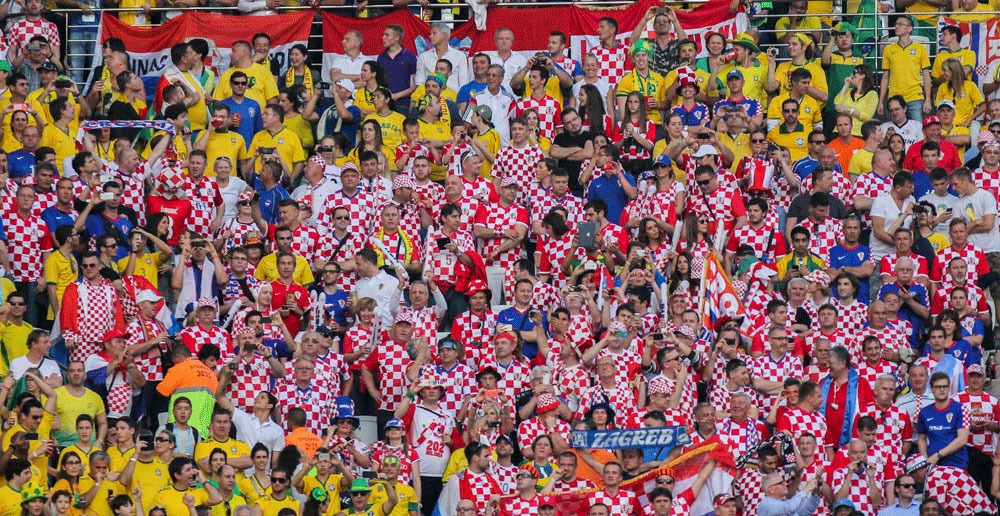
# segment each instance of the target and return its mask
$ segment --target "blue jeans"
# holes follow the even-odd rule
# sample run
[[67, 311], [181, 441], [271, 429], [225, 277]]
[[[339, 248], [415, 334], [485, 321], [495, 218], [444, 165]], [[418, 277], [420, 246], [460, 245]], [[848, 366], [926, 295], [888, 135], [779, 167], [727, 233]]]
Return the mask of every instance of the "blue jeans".
[[923, 117], [923, 112], [924, 100], [920, 99], [922, 100], [917, 100], [908, 102], [906, 107], [907, 109], [907, 118], [922, 123]]
[[69, 29], [69, 37], [68, 54], [64, 62], [67, 64], [72, 79], [78, 83], [82, 83], [87, 80], [92, 65], [95, 48], [99, 35], [97, 26], [91, 27], [75, 27]]

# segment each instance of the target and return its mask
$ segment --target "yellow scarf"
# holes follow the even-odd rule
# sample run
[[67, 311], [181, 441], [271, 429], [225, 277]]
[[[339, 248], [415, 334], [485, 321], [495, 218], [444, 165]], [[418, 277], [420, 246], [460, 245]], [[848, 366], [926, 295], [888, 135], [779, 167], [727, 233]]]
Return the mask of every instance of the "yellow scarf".
[[[315, 93], [313, 85], [313, 79], [310, 70], [306, 67], [303, 77], [302, 83], [306, 90], [311, 94]], [[293, 67], [289, 67], [285, 76], [285, 82], [287, 88], [295, 84], [295, 73]]]
[[[397, 229], [396, 235], [399, 240], [399, 247], [403, 249], [404, 253], [402, 261], [399, 258], [398, 253], [399, 249], [397, 248], [395, 258], [404, 265], [410, 263], [412, 257], [412, 253], [414, 248], [411, 240], [401, 229]], [[377, 265], [381, 267], [385, 266], [385, 258], [383, 254], [378, 248], [373, 248], [378, 256], [378, 261]], [[373, 236], [379, 241], [385, 243], [384, 239], [385, 233], [385, 229], [381, 229]], [[386, 246], [387, 251], [390, 248]]]

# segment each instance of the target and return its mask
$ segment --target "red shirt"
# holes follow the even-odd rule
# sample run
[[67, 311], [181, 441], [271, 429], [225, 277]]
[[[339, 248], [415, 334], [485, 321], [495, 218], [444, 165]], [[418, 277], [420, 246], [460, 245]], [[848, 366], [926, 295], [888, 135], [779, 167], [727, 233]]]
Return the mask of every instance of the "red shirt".
[[149, 196], [149, 213], [164, 213], [171, 219], [172, 223], [171, 233], [168, 239], [167, 243], [173, 246], [178, 245], [179, 236], [184, 229], [186, 229], [193, 209], [190, 201], [176, 198], [170, 199], [160, 196]]
[[[953, 143], [942, 138], [938, 142], [941, 155], [938, 166], [950, 171], [963, 165], [957, 149]], [[921, 140], [911, 145], [904, 156], [903, 169], [911, 171], [916, 171], [925, 170], [925, 165], [921, 155], [921, 150], [923, 143], [927, 140]]]
[[[305, 288], [293, 282], [291, 285], [286, 285], [279, 280], [277, 280], [271, 283], [273, 289], [272, 310], [277, 310], [286, 304], [286, 297], [289, 293], [295, 296], [295, 302], [299, 309], [304, 311], [309, 308], [310, 300], [308, 292]], [[288, 329], [289, 333], [293, 336], [297, 335], [301, 326], [301, 316], [289, 312], [282, 320]]]

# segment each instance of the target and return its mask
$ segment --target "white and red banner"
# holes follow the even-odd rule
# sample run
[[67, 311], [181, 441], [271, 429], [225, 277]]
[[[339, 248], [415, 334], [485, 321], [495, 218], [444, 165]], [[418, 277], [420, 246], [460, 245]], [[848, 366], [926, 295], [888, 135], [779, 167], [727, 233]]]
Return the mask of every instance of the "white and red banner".
[[701, 312], [703, 319], [703, 327], [707, 329], [713, 328], [716, 321], [720, 318], [725, 316], [734, 319], [745, 316], [745, 309], [729, 278], [724, 271], [714, 253], [705, 260], [704, 273], [701, 284]]
[[979, 85], [994, 82], [997, 67], [1000, 66], [1000, 17], [984, 22], [972, 23], [960, 22], [941, 16], [939, 20], [938, 30], [946, 25], [957, 26], [962, 32], [961, 47], [970, 49], [976, 53], [977, 61], [972, 79]]
[[[461, 48], [467, 48], [469, 56], [477, 52], [495, 50], [493, 35], [497, 29], [507, 28], [513, 31], [515, 36], [514, 50], [526, 54], [546, 50], [548, 37], [551, 31], [560, 31], [570, 37], [570, 56], [579, 61], [584, 54], [598, 44], [597, 25], [601, 17], [612, 17], [619, 23], [618, 38], [624, 43], [650, 7], [663, 5], [663, 1], [643, 0], [626, 7], [590, 8], [583, 4], [555, 7], [507, 8], [490, 7], [484, 31], [477, 30], [474, 20], [455, 26], [451, 34], [452, 42], [461, 42]], [[342, 39], [349, 30], [359, 31], [365, 39], [360, 53], [367, 56], [376, 56], [383, 51], [382, 34], [386, 24], [398, 24], [404, 27], [403, 46], [417, 53], [417, 37], [428, 38], [430, 30], [429, 25], [418, 17], [404, 10], [398, 10], [383, 16], [369, 19], [359, 19], [323, 12], [323, 80], [329, 80], [329, 64], [337, 55], [343, 55]], [[701, 50], [704, 37], [710, 31], [719, 32], [730, 38], [747, 29], [747, 16], [743, 13], [735, 14], [729, 11], [730, 0], [709, 0], [691, 11], [677, 11], [678, 18], [688, 38], [693, 40]], [[652, 35], [651, 21], [647, 28], [648, 35]]]
[[[229, 67], [229, 56], [232, 44], [241, 40], [249, 42], [254, 34], [262, 32], [268, 34], [272, 41], [270, 57], [281, 65], [282, 70], [287, 68], [289, 50], [296, 44], [307, 44], [312, 22], [316, 14], [313, 10], [270, 16], [235, 16], [192, 11], [184, 13], [157, 27], [133, 27], [106, 13], [102, 17], [100, 42], [113, 38], [121, 38], [129, 52], [132, 69], [148, 83], [157, 80], [164, 70], [171, 65], [170, 48], [175, 44], [198, 38], [206, 39], [210, 50], [205, 64], [220, 72]], [[101, 46], [97, 46], [95, 53], [95, 64], [102, 63]]]

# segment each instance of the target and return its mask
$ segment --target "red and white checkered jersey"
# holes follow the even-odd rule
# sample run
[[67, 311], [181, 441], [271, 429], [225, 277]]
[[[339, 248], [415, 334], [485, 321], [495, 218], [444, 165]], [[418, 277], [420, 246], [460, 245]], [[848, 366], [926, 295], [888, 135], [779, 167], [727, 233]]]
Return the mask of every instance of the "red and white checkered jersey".
[[470, 310], [458, 315], [453, 321], [451, 332], [452, 337], [463, 344], [465, 362], [472, 370], [477, 371], [484, 360], [484, 354], [488, 362], [493, 351], [491, 343], [496, 324], [496, 314], [488, 309], [481, 313], [475, 313]]
[[500, 487], [501, 495], [510, 495], [516, 493], [516, 476], [520, 470], [520, 466], [512, 464], [508, 467], [495, 462], [491, 466], [491, 474], [497, 481]]
[[[853, 199], [860, 196], [866, 197], [874, 200], [879, 194], [890, 192], [892, 185], [892, 180], [893, 176], [889, 175], [883, 178], [872, 172], [868, 172], [856, 178], [852, 195], [847, 199], [843, 199], [848, 206], [853, 205]], [[862, 214], [863, 229], [866, 227], [871, 228], [871, 213], [867, 211]]]
[[294, 381], [286, 380], [279, 380], [274, 387], [274, 393], [283, 412], [287, 413], [289, 409], [297, 407], [303, 409], [306, 413], [307, 420], [306, 427], [310, 432], [316, 435], [323, 435], [323, 432], [330, 423], [335, 394], [314, 381], [305, 389], [299, 387]]
[[770, 406], [766, 407], [762, 406], [757, 392], [749, 386], [740, 387], [735, 391], [730, 391], [724, 382], [716, 385], [711, 391], [709, 395], [709, 402], [715, 410], [725, 413], [730, 412], [730, 403], [733, 394], [741, 392], [750, 397], [750, 407], [757, 407], [764, 415], [770, 408]]
[[[652, 158], [651, 149], [648, 149], [635, 142], [630, 145], [621, 147], [621, 157], [622, 161], [644, 160]], [[649, 141], [655, 142], [656, 138], [656, 124], [651, 120], [647, 118], [643, 127], [636, 127], [633, 123], [634, 130], [640, 134]], [[622, 124], [615, 124], [611, 135], [611, 140], [616, 146], [626, 139], [625, 129]]]
[[635, 492], [627, 489], [619, 489], [617, 493], [613, 496], [609, 495], [605, 490], [596, 491], [589, 493], [587, 499], [590, 506], [600, 503], [605, 505], [610, 508], [609, 516], [634, 516], [638, 507], [637, 497]]
[[810, 244], [809, 251], [823, 259], [825, 263], [830, 263], [830, 250], [834, 247], [840, 244], [841, 239], [843, 238], [842, 225], [840, 221], [828, 216], [821, 221], [814, 221], [811, 217], [803, 220], [797, 224], [797, 227], [802, 227], [808, 230], [810, 234]]
[[753, 467], [748, 467], [741, 470], [737, 480], [733, 482], [734, 488], [738, 489], [743, 501], [744, 514], [750, 515], [757, 513], [757, 509], [764, 498], [763, 479], [764, 475], [760, 471]]
[[43, 273], [43, 252], [50, 252], [54, 249], [46, 223], [38, 216], [34, 215], [23, 217], [16, 212], [10, 212], [4, 219], [4, 228], [7, 235], [7, 249], [11, 266], [13, 270], [9, 271], [17, 282], [34, 282], [41, 281]]
[[722, 222], [727, 230], [731, 231], [737, 218], [746, 216], [746, 209], [739, 192], [720, 185], [715, 191], [704, 195], [700, 189], [692, 196], [687, 198], [689, 214], [693, 213], [707, 216], [709, 221], [709, 233], [714, 235], [718, 227], [718, 223]]
[[[343, 355], [329, 350], [325, 355], [318, 355], [314, 360], [316, 371], [316, 377], [325, 382], [331, 392], [340, 393], [342, 389], [342, 383], [350, 377], [346, 361]], [[286, 370], [294, 370], [294, 361], [292, 367], [286, 367]]]
[[[835, 174], [831, 176], [833, 179], [833, 184], [832, 189], [829, 193], [845, 204], [848, 205], [853, 193], [854, 186], [848, 178], [842, 174]], [[803, 193], [811, 194], [813, 191], [813, 185], [811, 180], [802, 182], [802, 187]]]
[[998, 433], [989, 431], [985, 427], [977, 430], [972, 426], [979, 424], [1000, 423], [1000, 401], [995, 397], [985, 392], [973, 395], [966, 390], [955, 395], [955, 399], [963, 405], [964, 413], [969, 414], [969, 444], [985, 454], [992, 454], [996, 449]]
[[580, 404], [575, 417], [579, 419], [585, 419], [586, 414], [594, 405], [607, 402], [611, 405], [615, 413], [614, 423], [617, 428], [637, 428], [641, 425], [638, 415], [636, 394], [625, 386], [617, 385], [611, 389], [607, 389], [599, 384], [587, 389], [582, 395]]
[[[951, 295], [956, 286], [949, 280], [935, 290], [931, 303], [931, 314], [935, 315], [948, 308], [952, 308], [950, 298]], [[978, 313], [988, 313], [990, 309], [984, 291], [977, 285], [970, 283], [966, 283], [963, 287], [966, 291], [967, 302], [969, 306], [975, 307]], [[963, 318], [963, 323], [967, 322]], [[971, 331], [971, 327], [966, 329]]]
[[497, 155], [492, 167], [492, 176], [498, 181], [506, 177], [513, 177], [521, 187], [516, 201], [523, 206], [528, 207], [529, 185], [535, 181], [536, 177], [535, 170], [537, 163], [545, 157], [542, 150], [538, 147], [527, 144], [523, 147], [517, 148], [512, 145], [501, 148]]
[[874, 336], [878, 338], [884, 349], [897, 352], [901, 349], [909, 346], [905, 332], [899, 328], [888, 326], [882, 329], [874, 329], [869, 326], [867, 326], [857, 333], [857, 337], [846, 347], [851, 355], [852, 364], [859, 364], [864, 361], [863, 350], [863, 340], [869, 336]]
[[972, 171], [972, 179], [978, 187], [987, 191], [1000, 203], [1000, 168], [991, 171], [987, 170], [982, 166]]
[[859, 418], [865, 416], [872, 416], [878, 425], [876, 434], [875, 443], [893, 456], [891, 458], [896, 464], [901, 464], [904, 457], [903, 452], [903, 443], [913, 440], [913, 424], [907, 413], [894, 404], [884, 410], [874, 402], [870, 402], [867, 406], [859, 410], [855, 417], [854, 436], [858, 437], [856, 423]]
[[419, 453], [411, 446], [393, 446], [388, 444], [386, 440], [380, 440], [373, 443], [370, 448], [371, 458], [373, 463], [381, 464], [382, 460], [387, 457], [397, 457], [400, 461], [400, 473], [398, 478], [399, 482], [406, 484], [410, 483], [412, 479], [412, 464], [420, 460]]
[[877, 378], [884, 375], [892, 375], [897, 369], [896, 364], [885, 359], [881, 359], [878, 363], [874, 365], [869, 364], [867, 360], [860, 360], [856, 367], [859, 377], [859, 384], [867, 385], [874, 390]]
[[[857, 473], [851, 472], [846, 466], [833, 471], [831, 486], [834, 492], [837, 492], [845, 482], [850, 482], [850, 488], [848, 497], [857, 509], [866, 516], [874, 516], [878, 511], [878, 507], [873, 503], [872, 496], [874, 493], [870, 492], [869, 484], [866, 477], [867, 473]], [[874, 485], [878, 488], [883, 485], [884, 475], [880, 468], [871, 466], [874, 472]]]
[[[416, 263], [420, 263], [420, 242], [411, 234], [407, 233], [400, 227], [395, 231], [387, 233], [379, 222], [376, 226], [376, 231], [364, 242], [368, 248], [375, 250], [378, 257], [382, 260], [387, 260], [381, 249], [376, 248], [372, 241], [377, 241], [381, 242], [388, 255], [400, 263], [405, 264]], [[404, 284], [408, 283], [409, 277], [403, 277]], [[408, 249], [407, 241], [410, 245]]]
[[787, 409], [778, 419], [775, 432], [778, 433], [785, 431], [791, 432], [793, 439], [797, 442], [799, 437], [804, 433], [809, 433], [817, 438], [817, 442], [821, 442], [827, 431], [827, 424], [824, 416], [817, 411], [811, 412], [807, 412], [798, 406], [794, 406]]
[[577, 233], [577, 229], [571, 229], [560, 238], [554, 238], [547, 234], [539, 236], [536, 248], [536, 261], [539, 265], [538, 275], [552, 275], [552, 285], [560, 290], [568, 285], [568, 279], [561, 269], [561, 265], [566, 256], [572, 252], [577, 259], [582, 259], [587, 251], [580, 246], [573, 250], [572, 243], [573, 238]]
[[421, 230], [422, 229], [420, 215], [420, 203], [414, 200], [409, 201], [405, 203], [401, 203], [394, 200], [389, 200], [381, 206], [376, 209], [377, 213], [381, 214], [382, 210], [386, 205], [391, 204], [395, 205], [398, 209], [400, 214], [399, 221], [399, 227], [415, 242], [420, 242]]
[[567, 406], [570, 410], [575, 411], [579, 408], [579, 404], [585, 390], [589, 388], [591, 384], [589, 376], [582, 365], [567, 366], [560, 364], [553, 369], [552, 379], [554, 388], [556, 395], [565, 399]]
[[499, 203], [499, 197], [493, 182], [483, 177], [477, 176], [471, 180], [467, 180], [463, 175], [462, 179], [463, 183], [463, 197], [474, 198], [483, 204], [490, 203]]
[[727, 443], [736, 459], [770, 437], [770, 433], [765, 424], [760, 420], [747, 417], [741, 422], [733, 421], [731, 417], [726, 417], [716, 423], [716, 429], [723, 441]]
[[847, 335], [859, 335], [868, 319], [868, 307], [860, 301], [855, 299], [850, 305], [844, 305], [842, 301], [834, 304], [838, 311], [837, 326]]
[[410, 382], [406, 377], [406, 370], [412, 361], [407, 352], [406, 343], [399, 343], [383, 335], [380, 345], [365, 359], [365, 368], [377, 375], [382, 398], [378, 410], [394, 410], [401, 401]]
[[427, 342], [432, 354], [436, 355], [437, 339], [437, 330], [439, 321], [434, 307], [427, 306], [419, 309], [414, 309], [413, 307], [401, 306], [400, 313], [408, 315], [413, 322], [414, 327], [412, 338], [417, 339], [423, 337], [427, 339]]
[[437, 240], [443, 238], [450, 238], [461, 254], [467, 251], [476, 251], [475, 242], [472, 236], [467, 232], [460, 230], [451, 235], [446, 235], [438, 228], [433, 228], [428, 230], [424, 245], [423, 254], [425, 266], [433, 270], [435, 282], [443, 288], [454, 285], [457, 279], [456, 267], [459, 261], [457, 255], [446, 249], [438, 249]]
[[787, 248], [782, 231], [771, 225], [763, 223], [760, 228], [755, 229], [749, 223], [734, 230], [727, 244], [727, 251], [735, 253], [741, 245], [748, 245], [752, 247], [756, 256], [772, 263], [787, 253]]
[[555, 131], [557, 127], [562, 127], [560, 115], [563, 107], [559, 101], [545, 94], [542, 98], [537, 99], [532, 96], [518, 100], [513, 107], [514, 116], [522, 116], [527, 109], [535, 109], [538, 114], [538, 127], [540, 136], [551, 139], [555, 137]]
[[975, 514], [979, 513], [996, 514], [997, 508], [978, 484], [967, 471], [958, 468], [947, 466], [931, 466], [927, 471], [925, 483], [926, 487], [924, 496], [935, 499], [942, 505], [942, 514]]
[[132, 174], [125, 174], [116, 167], [112, 171], [123, 182], [124, 188], [122, 192], [121, 203], [135, 211], [139, 219], [140, 226], [144, 226], [146, 222], [146, 217], [147, 205], [145, 195], [145, 178], [149, 174], [147, 162], [141, 162]]
[[[332, 231], [325, 235], [320, 237], [320, 255], [329, 261], [342, 262], [352, 260], [357, 251], [366, 247], [366, 239], [364, 234], [352, 232], [348, 231], [343, 237], [337, 237], [336, 232]], [[353, 272], [349, 273], [345, 272], [340, 275], [338, 282], [338, 286], [343, 290], [347, 292], [351, 292], [357, 280], [357, 275]]]
[[428, 179], [426, 183], [420, 184], [420, 180], [414, 180], [415, 186], [414, 185], [415, 200], [420, 201], [428, 199], [432, 201], [431, 206], [435, 205], [440, 199], [444, 198], [444, 190], [443, 186]]
[[443, 442], [444, 436], [450, 436], [456, 425], [454, 419], [450, 413], [429, 408], [420, 403], [410, 405], [403, 422], [408, 425], [407, 431], [410, 442], [414, 447], [421, 458], [421, 474], [440, 475], [444, 470], [450, 457], [450, 450]]
[[540, 221], [548, 214], [551, 209], [558, 206], [566, 209], [568, 213], [568, 217], [567, 221], [570, 227], [574, 227], [584, 220], [584, 201], [570, 193], [566, 193], [562, 198], [557, 198], [552, 192], [551, 188], [547, 189], [538, 188], [530, 198], [530, 204], [531, 208], [529, 217], [531, 222]]
[[[459, 230], [471, 234], [476, 215], [479, 209], [481, 203], [474, 196], [462, 194], [464, 195], [456, 201], [450, 201], [443, 195], [433, 207], [431, 213], [431, 217], [436, 227], [439, 226], [441, 210], [445, 204], [454, 204], [459, 206], [461, 212]], [[426, 241], [431, 239], [425, 238]]]
[[[271, 368], [266, 358], [258, 353], [254, 353], [249, 361], [241, 357], [231, 377], [232, 378], [227, 390], [227, 395], [232, 402], [235, 408], [248, 412], [252, 412], [255, 397], [262, 391], [270, 391], [272, 379]], [[327, 389], [331, 392], [339, 392], [331, 386]], [[286, 380], [277, 380], [281, 383]], [[289, 378], [291, 370], [289, 368]]]
[[[21, 48], [23, 52], [32, 37], [41, 36], [45, 38], [50, 46], [55, 47], [61, 47], [61, 41], [58, 29], [53, 22], [40, 18], [33, 21], [23, 18], [12, 23], [9, 28], [7, 34], [7, 42], [11, 45], [17, 45]], [[2, 50], [6, 51], [6, 47]]]
[[[812, 462], [803, 468], [802, 473], [802, 478], [808, 480], [822, 474], [825, 483], [828, 478], [830, 462], [827, 460], [824, 451], [819, 449], [814, 453]], [[832, 514], [829, 507], [826, 503], [820, 503], [817, 509], [812, 516], [829, 516]]]
[[[748, 367], [751, 377], [773, 382], [781, 383], [788, 378], [803, 378], [802, 362], [790, 353], [786, 352], [780, 359], [776, 360], [768, 353], [750, 361]], [[776, 396], [761, 393], [760, 398], [762, 406], [770, 408], [773, 404]]]
[[486, 516], [491, 496], [495, 494], [500, 494], [500, 488], [496, 479], [490, 473], [476, 474], [466, 469], [459, 473], [460, 491], [465, 491], [471, 493], [472, 499], [475, 503], [476, 509], [476, 516]]
[[360, 189], [352, 196], [347, 196], [341, 189], [329, 197], [325, 210], [325, 214], [322, 218], [327, 226], [334, 227], [333, 217], [334, 210], [339, 207], [345, 207], [348, 211], [348, 225], [347, 230], [354, 235], [370, 235], [378, 218], [375, 211], [376, 197]]
[[[156, 319], [145, 319], [140, 315], [132, 320], [125, 330], [129, 335], [126, 340], [126, 347], [136, 347], [167, 331], [163, 323]], [[133, 361], [146, 381], [161, 381], [164, 374], [160, 345], [154, 345], [143, 353], [131, 356]]]
[[611, 88], [615, 87], [620, 79], [624, 76], [625, 72], [632, 69], [632, 64], [628, 57], [629, 48], [620, 41], [616, 41], [616, 45], [609, 49], [600, 44], [590, 49], [590, 53], [593, 53], [597, 58], [599, 67], [597, 77], [605, 79]]
[[[344, 354], [353, 354], [358, 350], [368, 345], [373, 345], [372, 339], [373, 327], [366, 327], [360, 324], [355, 324], [345, 332], [343, 343], [343, 350]], [[349, 370], [353, 371], [361, 368], [368, 355], [367, 353], [363, 353], [351, 364], [349, 364]]]
[[474, 151], [473, 145], [465, 141], [458, 142], [448, 142], [442, 149], [441, 153], [443, 161], [445, 155], [451, 152], [451, 157], [448, 163], [443, 163], [447, 168], [448, 175], [461, 175], [461, 157], [465, 152]]
[[627, 385], [633, 378], [636, 373], [641, 370], [642, 364], [642, 357], [636, 352], [629, 349], [623, 349], [617, 352], [606, 347], [599, 352], [594, 361], [610, 356], [614, 360], [615, 374], [616, 382], [620, 385]]
[[64, 306], [71, 289], [77, 289], [76, 294], [78, 298], [76, 330], [70, 330], [66, 323], [65, 316], [61, 319], [63, 323], [62, 330], [66, 340], [80, 340], [72, 349], [69, 360], [85, 362], [89, 356], [102, 351], [104, 335], [116, 325], [111, 313], [119, 303], [117, 293], [111, 283], [105, 280], [100, 285], [92, 285], [88, 282], [74, 283], [69, 286], [64, 294]]
[[935, 256], [935, 260], [931, 272], [931, 279], [939, 282], [946, 281], [950, 275], [947, 272], [948, 266], [951, 261], [956, 258], [961, 258], [965, 260], [967, 267], [967, 282], [973, 283], [980, 277], [990, 272], [988, 262], [985, 253], [979, 248], [971, 244], [967, 244], [961, 249], [956, 249], [954, 245], [949, 246], [943, 249]]
[[181, 188], [192, 205], [192, 211], [188, 220], [188, 228], [196, 232], [204, 238], [209, 239], [213, 236], [211, 224], [216, 214], [216, 209], [224, 204], [218, 185], [213, 179], [203, 176], [197, 183], [186, 175]]
[[[294, 254], [303, 258], [311, 264], [318, 258], [325, 258], [321, 246], [321, 235], [316, 226], [303, 224], [300, 224], [292, 230], [293, 238], [290, 249]], [[269, 236], [273, 240], [275, 226], [269, 232]]]
[[517, 261], [524, 256], [524, 249], [519, 245], [499, 253], [496, 258], [491, 258], [489, 255], [500, 248], [505, 239], [502, 233], [519, 225], [523, 225], [525, 230], [529, 229], [528, 211], [522, 206], [517, 205], [505, 206], [501, 204], [488, 204], [480, 206], [475, 221], [475, 225], [496, 230], [497, 236], [493, 238], [483, 238], [477, 239], [481, 245], [479, 251], [482, 256], [486, 266], [497, 266], [510, 271]]
[[[693, 416], [695, 405], [697, 401], [697, 386], [692, 374], [688, 374], [685, 380], [682, 393], [680, 399], [676, 408], [685, 414]], [[647, 388], [652, 389], [656, 386], [662, 385], [666, 392], [673, 393], [677, 385], [677, 380], [661, 374], [649, 380]]]
[[518, 445], [521, 450], [529, 449], [536, 438], [542, 435], [549, 435], [554, 433], [560, 435], [566, 442], [570, 442], [570, 427], [567, 422], [557, 418], [554, 429], [547, 427], [541, 420], [539, 416], [536, 416], [523, 421], [518, 425], [517, 432]]
[[421, 376], [434, 374], [443, 381], [445, 387], [444, 395], [440, 401], [440, 406], [443, 410], [448, 411], [454, 418], [465, 399], [474, 395], [478, 390], [478, 384], [475, 377], [475, 371], [460, 361], [450, 369], [446, 369], [439, 364], [426, 364], [421, 369]]
[[221, 255], [226, 255], [231, 248], [239, 246], [243, 246], [248, 237], [252, 237], [263, 238], [264, 236], [255, 222], [241, 222], [238, 218], [234, 218], [222, 223], [218, 232], [218, 236], [224, 235], [227, 231], [232, 233], [231, 237], [225, 239]]
[[[886, 274], [895, 277], [895, 273], [894, 268], [896, 263], [900, 257], [896, 252], [882, 257], [879, 264], [879, 274]], [[927, 260], [923, 257], [914, 253], [910, 253], [908, 257], [916, 264], [916, 269], [913, 276], [921, 276], [927, 278], [929, 277], [929, 270]]]
[[544, 495], [532, 492], [531, 498], [526, 500], [519, 494], [512, 497], [502, 497], [497, 511], [498, 516], [524, 516], [538, 514], [538, 508], [541, 501], [549, 499]]
[[587, 490], [592, 490], [597, 488], [596, 484], [592, 481], [588, 479], [578, 477], [570, 482], [565, 482], [558, 478], [553, 478], [554, 487], [553, 492], [571, 492]]
[[497, 384], [498, 389], [511, 399], [530, 388], [529, 380], [531, 368], [527, 365], [515, 359], [511, 359], [509, 363], [505, 365], [498, 362], [493, 356], [483, 362], [489, 364], [499, 372], [501, 377]]
[[392, 198], [392, 180], [386, 177], [379, 175], [369, 178], [362, 175], [359, 184], [359, 189], [368, 193], [372, 196], [375, 205], [378, 206]]
[[195, 355], [207, 344], [212, 344], [216, 346], [220, 349], [220, 363], [227, 361], [234, 351], [230, 335], [226, 330], [216, 325], [206, 329], [198, 325], [181, 329], [180, 335], [182, 343]]
[[[412, 174], [412, 164], [414, 159], [418, 157], [425, 157], [434, 162], [430, 147], [421, 143], [413, 144], [405, 141], [396, 148], [395, 156], [391, 158], [398, 162], [409, 150], [410, 152], [409, 157], [399, 169], [400, 173]], [[413, 151], [410, 151], [411, 146]]]

